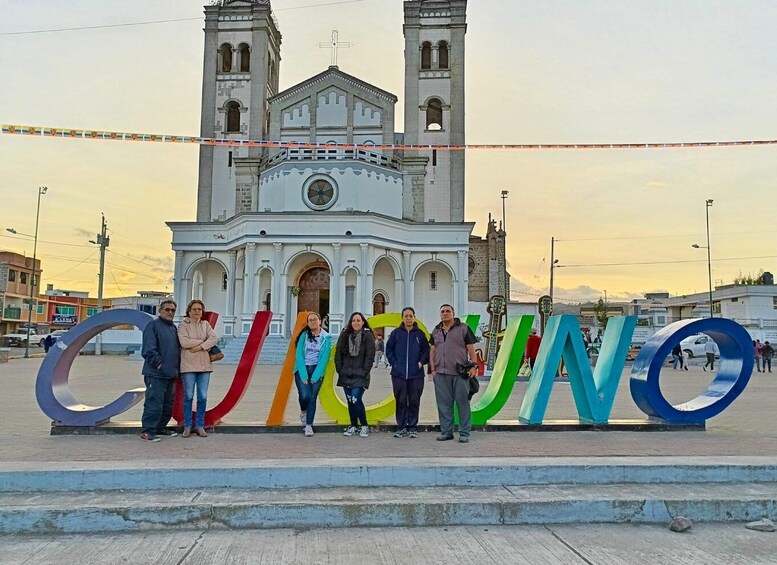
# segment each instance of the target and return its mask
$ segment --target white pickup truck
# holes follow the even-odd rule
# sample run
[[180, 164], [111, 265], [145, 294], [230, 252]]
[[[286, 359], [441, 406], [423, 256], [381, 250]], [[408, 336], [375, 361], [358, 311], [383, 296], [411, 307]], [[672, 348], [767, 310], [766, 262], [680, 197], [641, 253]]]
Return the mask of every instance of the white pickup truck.
[[[28, 337], [28, 333], [18, 333], [14, 334], [6, 334], [2, 336], [2, 344], [6, 347], [25, 347]], [[43, 347], [45, 336], [37, 335], [33, 332], [29, 334], [30, 346], [36, 346]]]

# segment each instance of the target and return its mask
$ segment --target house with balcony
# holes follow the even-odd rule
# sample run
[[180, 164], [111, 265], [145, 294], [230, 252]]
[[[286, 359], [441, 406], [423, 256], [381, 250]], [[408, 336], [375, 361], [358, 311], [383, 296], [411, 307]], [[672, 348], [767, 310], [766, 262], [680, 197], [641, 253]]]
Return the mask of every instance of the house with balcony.
[[[36, 258], [34, 267], [32, 258], [14, 252], [0, 251], [0, 335], [15, 332], [31, 318], [32, 323], [37, 324], [45, 322], [44, 304], [37, 300], [39, 291], [39, 281], [41, 273], [41, 262]], [[30, 299], [32, 295], [33, 309], [30, 317]]]

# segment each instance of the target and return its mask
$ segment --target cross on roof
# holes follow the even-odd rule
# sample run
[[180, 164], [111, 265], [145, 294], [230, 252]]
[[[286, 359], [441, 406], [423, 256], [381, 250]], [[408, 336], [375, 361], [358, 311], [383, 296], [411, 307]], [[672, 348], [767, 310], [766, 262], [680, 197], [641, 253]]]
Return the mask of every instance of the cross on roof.
[[323, 42], [319, 43], [319, 48], [326, 48], [331, 49], [331, 66], [337, 66], [337, 51], [339, 47], [345, 48], [349, 48], [353, 45], [349, 42], [338, 42], [338, 30], [334, 29], [332, 32], [332, 36], [330, 42]]

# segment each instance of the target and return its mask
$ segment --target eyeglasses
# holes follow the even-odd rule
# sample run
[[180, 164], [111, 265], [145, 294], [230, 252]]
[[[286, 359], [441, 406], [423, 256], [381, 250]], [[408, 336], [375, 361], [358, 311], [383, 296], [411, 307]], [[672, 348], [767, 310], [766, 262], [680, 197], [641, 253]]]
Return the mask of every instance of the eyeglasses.
[[167, 312], [172, 312], [172, 313], [176, 312], [176, 308], [163, 308], [160, 310]]

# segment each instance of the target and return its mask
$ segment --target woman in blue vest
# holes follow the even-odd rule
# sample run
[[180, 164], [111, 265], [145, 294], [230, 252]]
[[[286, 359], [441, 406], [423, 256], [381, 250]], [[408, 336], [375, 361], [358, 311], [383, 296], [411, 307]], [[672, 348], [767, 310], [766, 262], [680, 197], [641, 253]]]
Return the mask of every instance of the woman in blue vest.
[[386, 346], [386, 356], [391, 367], [391, 373], [394, 396], [396, 401], [396, 411], [397, 429], [393, 437], [398, 438], [406, 437], [418, 438], [417, 431], [421, 396], [424, 388], [424, 365], [428, 363], [430, 346], [425, 334], [417, 325], [413, 307], [405, 307], [402, 312], [403, 323], [390, 333]]
[[324, 372], [329, 359], [331, 348], [331, 335], [321, 328], [321, 319], [318, 313], [309, 313], [306, 326], [296, 337], [296, 348], [294, 372], [295, 380], [299, 395], [300, 412], [300, 420], [304, 428], [304, 435], [311, 438], [314, 434], [312, 426], [315, 415], [317, 398], [323, 381]]

